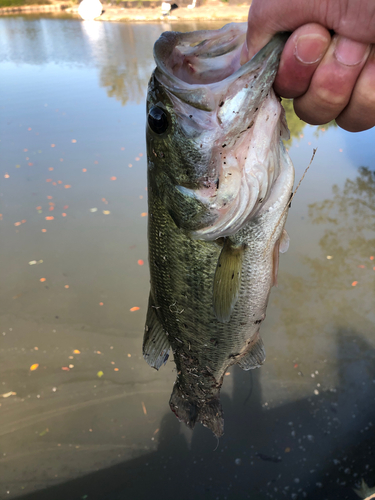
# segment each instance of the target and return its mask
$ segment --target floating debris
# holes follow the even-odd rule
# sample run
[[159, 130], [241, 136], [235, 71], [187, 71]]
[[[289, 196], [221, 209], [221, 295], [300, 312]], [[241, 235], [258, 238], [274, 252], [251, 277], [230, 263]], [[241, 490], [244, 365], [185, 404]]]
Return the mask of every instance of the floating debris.
[[98, 371], [97, 374], [97, 375], [100, 379], [104, 374], [103, 371]]
[[39, 364], [37, 363], [33, 364], [30, 366], [30, 371], [35, 371], [39, 366]]

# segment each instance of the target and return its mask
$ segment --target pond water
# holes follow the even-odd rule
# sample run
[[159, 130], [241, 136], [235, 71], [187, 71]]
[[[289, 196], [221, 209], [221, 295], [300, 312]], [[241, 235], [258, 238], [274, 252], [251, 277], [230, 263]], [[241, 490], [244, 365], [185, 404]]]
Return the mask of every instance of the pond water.
[[299, 121], [286, 102], [292, 137], [288, 144], [298, 182], [310, 161], [313, 148], [319, 148], [294, 200], [286, 223], [291, 240], [290, 251], [280, 257], [279, 286], [273, 289], [262, 333], [268, 357], [262, 369], [246, 373], [232, 366], [224, 381], [222, 399], [225, 415], [225, 435], [218, 442], [209, 430], [199, 425], [192, 432], [179, 423], [167, 405], [176, 374], [171, 360], [157, 373], [142, 360], [141, 348], [148, 296], [145, 119], [145, 91], [153, 66], [152, 45], [164, 30], [186, 31], [219, 27], [225, 23], [153, 24], [91, 23], [69, 18], [19, 16], [0, 18], [0, 114], [1, 126], [0, 205], [1, 219], [0, 360], [1, 383], [0, 414], [0, 498], [47, 499], [162, 499], [257, 500], [273, 498], [355, 499], [353, 489], [362, 477], [372, 486], [375, 481], [375, 404], [375, 334], [374, 294], [375, 274], [375, 131], [351, 134], [333, 126], [311, 127]]

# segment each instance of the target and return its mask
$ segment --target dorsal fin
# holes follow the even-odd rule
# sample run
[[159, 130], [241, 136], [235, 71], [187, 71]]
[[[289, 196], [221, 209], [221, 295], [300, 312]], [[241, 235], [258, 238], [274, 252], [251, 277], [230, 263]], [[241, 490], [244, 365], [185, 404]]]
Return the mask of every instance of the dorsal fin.
[[223, 248], [220, 254], [215, 274], [213, 288], [213, 304], [215, 315], [219, 321], [225, 323], [229, 321], [231, 314], [238, 299], [241, 282], [241, 275], [244, 247], [244, 245], [234, 246], [230, 239], [226, 237]]
[[150, 293], [145, 329], [143, 344], [143, 356], [149, 365], [158, 370], [167, 360], [170, 347], [167, 335], [162, 326], [157, 316], [154, 303]]

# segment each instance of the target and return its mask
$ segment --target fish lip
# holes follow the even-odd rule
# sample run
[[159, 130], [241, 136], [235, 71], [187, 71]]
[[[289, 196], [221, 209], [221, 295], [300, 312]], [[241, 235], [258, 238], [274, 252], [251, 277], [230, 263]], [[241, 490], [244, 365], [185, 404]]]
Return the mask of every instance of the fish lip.
[[[229, 47], [233, 46], [232, 50], [228, 50], [227, 54], [238, 52], [238, 66], [239, 64], [239, 57], [246, 34], [247, 23], [231, 23], [218, 30], [204, 30], [186, 33], [174, 32], [164, 32], [154, 44], [154, 57], [156, 64], [155, 78], [179, 99], [199, 109], [207, 111], [214, 111], [219, 107], [222, 97], [236, 80], [250, 74], [255, 70], [262, 67], [267, 60], [267, 68], [263, 69], [273, 81], [275, 71], [282, 51], [289, 34], [285, 33], [280, 33], [274, 36], [270, 42], [253, 57], [250, 61], [239, 67], [226, 77], [210, 83], [189, 83], [176, 76], [168, 63], [179, 57], [183, 59], [185, 55], [181, 52], [176, 52], [173, 57], [174, 50], [179, 46], [183, 48], [191, 46], [191, 42], [195, 42], [200, 39], [204, 41], [213, 41], [233, 32], [233, 37], [229, 39], [227, 44]], [[189, 56], [194, 57], [194, 47], [200, 47], [202, 42], [193, 46]], [[238, 43], [232, 43], [235, 36]], [[222, 52], [225, 54], [225, 47]], [[271, 64], [268, 59], [272, 59]]]

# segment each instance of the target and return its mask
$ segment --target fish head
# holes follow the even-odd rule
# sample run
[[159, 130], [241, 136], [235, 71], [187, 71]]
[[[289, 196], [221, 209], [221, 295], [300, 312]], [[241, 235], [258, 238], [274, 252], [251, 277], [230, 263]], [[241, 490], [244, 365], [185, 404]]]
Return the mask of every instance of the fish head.
[[189, 231], [196, 238], [212, 240], [233, 234], [246, 224], [269, 194], [273, 181], [278, 175], [279, 136], [286, 137], [287, 127], [283, 122], [280, 102], [273, 93], [272, 86], [277, 71], [280, 55], [287, 37], [281, 34], [276, 36], [248, 63], [240, 66], [240, 56], [246, 33], [246, 23], [238, 24], [232, 23], [219, 30], [185, 33], [165, 32], [154, 45], [154, 55], [157, 66], [149, 83], [147, 105], [147, 129], [148, 165], [151, 190], [156, 190], [177, 225]]

